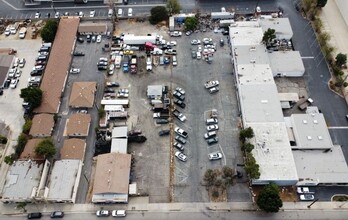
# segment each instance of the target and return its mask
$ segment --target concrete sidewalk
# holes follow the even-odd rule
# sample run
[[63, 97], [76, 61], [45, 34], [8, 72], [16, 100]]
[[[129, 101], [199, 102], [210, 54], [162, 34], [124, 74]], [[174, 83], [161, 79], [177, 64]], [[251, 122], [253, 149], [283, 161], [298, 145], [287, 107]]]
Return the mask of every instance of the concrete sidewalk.
[[[250, 202], [241, 202], [219, 203], [139, 203], [138, 199], [132, 201], [132, 198], [128, 204], [107, 204], [103, 205], [85, 204], [28, 204], [26, 207], [27, 212], [39, 212], [48, 213], [59, 210], [68, 213], [93, 213], [100, 209], [112, 210], [117, 209], [125, 209], [131, 212], [200, 212], [204, 211], [219, 212], [219, 211], [223, 212], [236, 210], [241, 211], [256, 211], [258, 210], [257, 206]], [[307, 206], [312, 202], [284, 202], [281, 211], [300, 210], [315, 210], [338, 211], [343, 211], [348, 212], [348, 205], [344, 202], [317, 202], [309, 208]], [[19, 215], [24, 214], [22, 209], [16, 209], [16, 204], [0, 204], [1, 215]]]

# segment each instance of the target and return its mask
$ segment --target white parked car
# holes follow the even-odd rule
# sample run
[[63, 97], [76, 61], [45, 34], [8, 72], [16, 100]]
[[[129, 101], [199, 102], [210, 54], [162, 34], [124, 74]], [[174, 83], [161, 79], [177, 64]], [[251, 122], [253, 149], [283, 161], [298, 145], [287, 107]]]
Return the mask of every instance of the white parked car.
[[186, 120], [186, 116], [184, 116], [181, 112], [178, 117], [178, 118], [181, 122], [185, 122]]
[[211, 125], [207, 126], [207, 131], [214, 131], [219, 129], [218, 125]]
[[185, 95], [185, 89], [184, 91], [181, 87], [177, 87], [175, 90], [179, 92], [183, 95]]
[[315, 198], [313, 194], [301, 194], [300, 196], [300, 200], [303, 201], [313, 201]]
[[209, 160], [217, 160], [222, 158], [222, 154], [219, 152], [215, 152], [217, 153], [212, 153], [208, 155]]
[[302, 194], [314, 194], [314, 192], [310, 191], [308, 187], [297, 187], [297, 193]]
[[19, 67], [22, 68], [25, 66], [26, 60], [23, 58], [19, 60]]
[[102, 38], [102, 37], [103, 36], [99, 35], [98, 34], [96, 42], [99, 43], [101, 42]]
[[176, 153], [175, 151], [175, 156], [180, 160], [184, 162], [188, 161], [187, 160], [187, 156], [184, 154], [178, 151]]
[[197, 45], [201, 44], [201, 41], [196, 39], [193, 39], [191, 42], [192, 45]]
[[40, 12], [36, 12], [35, 15], [35, 19], [41, 18], [39, 17], [41, 16]]
[[78, 15], [79, 15], [80, 19], [81, 18], [85, 15], [84, 14], [81, 10]]
[[60, 13], [57, 11], [55, 14], [55, 18], [59, 18], [60, 17]]
[[112, 212], [112, 216], [115, 217], [125, 217], [126, 215], [126, 210], [113, 210]]
[[182, 32], [178, 31], [172, 31], [174, 32], [170, 32], [170, 36], [174, 37], [178, 37], [182, 36]]
[[90, 13], [90, 17], [94, 17], [95, 15], [95, 10], [91, 10]]
[[96, 213], [97, 217], [106, 217], [110, 215], [110, 211], [106, 210], [98, 210]]
[[71, 74], [76, 74], [80, 73], [80, 69], [76, 68], [72, 68], [70, 71]]
[[17, 86], [19, 79], [12, 79], [10, 84], [10, 88], [15, 89]]

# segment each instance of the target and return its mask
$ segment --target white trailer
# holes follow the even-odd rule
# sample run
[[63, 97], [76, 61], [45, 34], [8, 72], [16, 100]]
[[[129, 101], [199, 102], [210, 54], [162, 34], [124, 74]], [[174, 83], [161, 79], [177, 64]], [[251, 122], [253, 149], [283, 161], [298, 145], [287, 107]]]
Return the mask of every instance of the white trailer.
[[233, 19], [235, 14], [230, 12], [212, 12], [211, 15], [211, 19]]
[[127, 99], [103, 99], [102, 101], [101, 99], [101, 104], [104, 105], [121, 105], [125, 108], [128, 108], [129, 104], [129, 100]]
[[155, 44], [156, 42], [156, 36], [139, 36], [129, 35], [125, 35], [123, 39], [123, 43], [129, 45], [145, 45], [146, 42], [151, 42], [149, 43]]

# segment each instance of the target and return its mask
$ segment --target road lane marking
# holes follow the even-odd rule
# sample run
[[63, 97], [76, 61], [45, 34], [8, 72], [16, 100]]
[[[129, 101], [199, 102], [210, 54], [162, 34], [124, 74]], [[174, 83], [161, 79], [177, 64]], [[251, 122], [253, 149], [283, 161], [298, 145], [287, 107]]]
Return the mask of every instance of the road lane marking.
[[312, 56], [308, 56], [310, 57], [301, 57], [301, 59], [314, 59], [314, 57]]

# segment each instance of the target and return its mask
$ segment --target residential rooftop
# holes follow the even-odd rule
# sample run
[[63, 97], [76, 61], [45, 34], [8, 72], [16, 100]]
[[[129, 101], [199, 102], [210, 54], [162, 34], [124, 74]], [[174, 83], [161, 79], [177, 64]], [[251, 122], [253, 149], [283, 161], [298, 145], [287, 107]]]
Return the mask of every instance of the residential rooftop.
[[69, 106], [70, 106], [74, 108], [79, 108], [83, 107], [90, 108], [93, 106], [94, 102], [95, 95], [96, 89], [96, 82], [74, 82], [72, 88], [72, 89], [69, 100]]
[[35, 153], [35, 149], [38, 144], [45, 139], [29, 139], [24, 149], [19, 158], [21, 160], [44, 160], [44, 158], [43, 156], [39, 156]]
[[58, 112], [61, 101], [62, 92], [64, 91], [65, 84], [68, 74], [68, 70], [70, 66], [72, 57], [72, 51], [74, 50], [74, 46], [77, 30], [80, 20], [78, 17], [62, 17], [59, 22], [59, 24], [56, 35], [45, 70], [45, 73], [43, 77], [42, 82], [40, 87], [43, 92], [42, 101], [41, 105], [33, 111], [40, 113], [56, 113]]
[[86, 141], [81, 139], [75, 138], [65, 139], [64, 142], [63, 147], [62, 147], [60, 152], [61, 156], [60, 158], [63, 159], [78, 159], [82, 161], [84, 160], [85, 151], [86, 147]]
[[91, 120], [91, 116], [90, 114], [80, 113], [74, 113], [76, 114], [71, 114], [68, 120], [67, 119], [66, 130], [66, 135], [71, 137], [78, 136], [88, 136], [89, 131], [90, 127]]
[[35, 137], [50, 137], [52, 133], [54, 125], [54, 116], [51, 114], [38, 114], [34, 116], [32, 120], [32, 125], [29, 134]]

